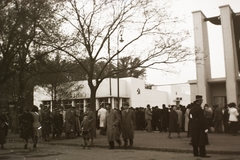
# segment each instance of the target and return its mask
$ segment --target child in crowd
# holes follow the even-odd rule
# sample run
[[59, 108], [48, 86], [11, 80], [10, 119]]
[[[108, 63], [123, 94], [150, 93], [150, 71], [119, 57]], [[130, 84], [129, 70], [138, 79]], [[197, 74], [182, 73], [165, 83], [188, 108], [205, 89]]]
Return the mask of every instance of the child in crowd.
[[87, 116], [84, 116], [84, 118], [82, 122], [81, 123], [82, 135], [83, 141], [84, 139], [83, 149], [85, 149], [85, 146], [88, 146], [88, 149], [90, 149], [89, 139], [90, 137], [89, 132], [91, 129], [91, 125], [89, 121]]

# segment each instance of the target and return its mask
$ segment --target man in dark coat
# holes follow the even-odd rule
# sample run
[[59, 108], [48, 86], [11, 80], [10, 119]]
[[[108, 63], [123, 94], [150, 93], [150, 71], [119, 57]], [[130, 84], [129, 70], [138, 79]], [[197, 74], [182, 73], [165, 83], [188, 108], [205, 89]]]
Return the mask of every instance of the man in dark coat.
[[[201, 107], [203, 100], [201, 95], [196, 95], [196, 100], [193, 105], [193, 106], [190, 111], [189, 116], [191, 122], [190, 125], [191, 141], [192, 139], [193, 152], [194, 156], [198, 156], [208, 158], [206, 157], [211, 157], [206, 155], [206, 152], [205, 145], [209, 144], [208, 143], [208, 138], [207, 134], [208, 130], [206, 123], [205, 125], [204, 113], [203, 109]], [[200, 151], [200, 156], [198, 153], [198, 148]]]
[[167, 131], [169, 124], [169, 114], [168, 109], [167, 109], [165, 104], [163, 104], [162, 107], [163, 108], [162, 111], [161, 121], [162, 129], [164, 132], [168, 132]]
[[127, 147], [128, 143], [128, 139], [130, 143], [129, 147], [132, 147], [133, 143], [134, 135], [135, 117], [134, 111], [131, 109], [129, 109], [129, 104], [127, 103], [125, 103], [123, 107], [122, 114], [121, 127], [122, 133], [122, 137], [124, 141], [124, 147]]

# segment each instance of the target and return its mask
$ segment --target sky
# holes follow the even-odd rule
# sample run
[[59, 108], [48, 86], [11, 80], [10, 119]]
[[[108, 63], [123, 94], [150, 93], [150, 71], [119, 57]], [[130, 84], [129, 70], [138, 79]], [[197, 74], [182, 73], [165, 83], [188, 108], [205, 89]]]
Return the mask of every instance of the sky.
[[[229, 5], [235, 13], [240, 12], [240, 0], [173, 0], [171, 9], [173, 13], [173, 15], [185, 20], [184, 27], [190, 31], [191, 35], [193, 35], [193, 27], [192, 12], [201, 10], [206, 17], [212, 17], [220, 15], [220, 11], [219, 7], [225, 5]], [[164, 73], [158, 70], [154, 69], [147, 69], [147, 75], [146, 82], [150, 84], [160, 85], [165, 84], [184, 83], [189, 81], [187, 80], [196, 80], [196, 67], [194, 61], [190, 62], [186, 62], [183, 64], [177, 64], [175, 65], [177, 73]], [[210, 56], [211, 66], [212, 78], [217, 78], [225, 76], [225, 71], [223, 54], [223, 50], [222, 33], [221, 26], [211, 25], [213, 24], [208, 24], [209, 41], [210, 49]], [[194, 41], [193, 36], [189, 39], [189, 47], [194, 48]]]

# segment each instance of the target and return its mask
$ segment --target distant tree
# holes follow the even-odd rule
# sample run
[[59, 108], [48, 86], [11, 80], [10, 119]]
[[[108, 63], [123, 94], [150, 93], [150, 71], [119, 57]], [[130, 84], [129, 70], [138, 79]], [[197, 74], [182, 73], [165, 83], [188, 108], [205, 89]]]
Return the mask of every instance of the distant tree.
[[68, 99], [72, 98], [71, 95], [72, 94], [70, 90], [75, 85], [75, 81], [84, 80], [86, 76], [81, 72], [81, 68], [79, 66], [76, 62], [67, 61], [67, 60], [60, 57], [60, 54], [57, 54], [56, 57], [50, 59], [46, 59], [46, 58], [41, 61], [37, 62], [38, 73], [35, 78], [36, 80], [36, 85], [43, 87], [47, 92], [47, 93], [51, 95], [51, 99], [53, 103], [53, 107], [56, 107], [55, 101], [56, 102], [63, 99]]
[[[122, 70], [119, 74], [118, 72], [118, 76], [119, 78], [126, 77], [131, 77], [144, 79], [145, 78], [146, 70], [145, 68], [141, 68], [139, 65], [139, 68], [136, 68], [136, 66], [142, 61], [137, 57], [133, 59], [131, 56], [126, 56], [128, 57], [121, 57], [119, 60], [119, 66], [118, 70]], [[128, 69], [131, 68], [133, 69]]]

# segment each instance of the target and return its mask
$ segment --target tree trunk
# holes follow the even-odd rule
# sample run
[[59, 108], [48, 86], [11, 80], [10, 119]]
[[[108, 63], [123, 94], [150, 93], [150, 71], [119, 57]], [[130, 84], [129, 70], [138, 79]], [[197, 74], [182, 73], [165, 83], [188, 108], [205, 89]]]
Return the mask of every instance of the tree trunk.
[[93, 87], [91, 88], [90, 101], [90, 108], [93, 112], [94, 116], [95, 115], [93, 128], [94, 138], [96, 138], [96, 89], [95, 88], [97, 87]]

